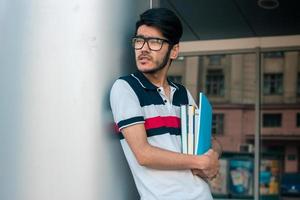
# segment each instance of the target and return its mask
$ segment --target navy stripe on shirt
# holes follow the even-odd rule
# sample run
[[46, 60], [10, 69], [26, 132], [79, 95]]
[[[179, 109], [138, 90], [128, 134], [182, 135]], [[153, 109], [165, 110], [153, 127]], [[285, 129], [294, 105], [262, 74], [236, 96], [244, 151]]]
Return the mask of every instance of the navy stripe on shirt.
[[131, 118], [124, 120], [123, 120], [117, 123], [119, 129], [125, 126], [136, 123], [137, 122], [142, 122], [144, 121], [144, 117], [140, 116], [138, 116], [136, 117]]
[[[139, 100], [140, 106], [143, 107], [149, 105], [163, 105], [165, 104], [159, 93], [157, 90], [158, 88], [145, 78], [143, 74], [139, 72], [136, 72], [136, 73], [126, 76], [119, 78], [126, 81], [131, 87], [136, 94]], [[177, 88], [174, 94], [172, 104], [176, 106], [178, 106], [189, 103], [186, 89], [182, 85], [178, 84], [173, 83], [171, 84], [177, 86]]]

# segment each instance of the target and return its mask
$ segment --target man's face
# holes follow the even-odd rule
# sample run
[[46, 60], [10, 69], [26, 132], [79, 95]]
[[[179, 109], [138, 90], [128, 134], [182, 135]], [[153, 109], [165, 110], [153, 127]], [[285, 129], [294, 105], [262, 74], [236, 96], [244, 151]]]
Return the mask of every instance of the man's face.
[[[167, 66], [169, 65], [170, 59], [171, 57], [173, 60], [174, 48], [173, 47], [171, 51], [169, 51], [170, 46], [167, 42], [163, 42], [162, 47], [160, 50], [156, 51], [151, 50], [147, 44], [146, 42], [143, 47], [141, 49], [135, 50], [135, 54], [136, 62], [138, 70], [144, 73], [155, 73], [163, 69]], [[138, 28], [136, 36], [138, 37], [149, 38], [156, 38], [165, 39], [162, 34], [157, 28], [150, 26], [144, 25], [142, 25]]]

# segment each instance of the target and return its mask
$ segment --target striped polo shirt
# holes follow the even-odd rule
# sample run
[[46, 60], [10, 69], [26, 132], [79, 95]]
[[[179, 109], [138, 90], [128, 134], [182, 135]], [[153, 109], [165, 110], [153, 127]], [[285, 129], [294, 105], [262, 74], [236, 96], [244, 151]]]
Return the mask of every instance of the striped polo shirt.
[[176, 152], [180, 152], [181, 148], [180, 109], [180, 105], [185, 104], [190, 104], [195, 105], [193, 98], [184, 86], [168, 81], [171, 88], [170, 98], [167, 98], [162, 87], [154, 86], [141, 72], [137, 72], [120, 78], [113, 84], [110, 95], [110, 101], [115, 123], [120, 137], [120, 141], [125, 155], [131, 170], [138, 190], [142, 200], [212, 200], [211, 193], [207, 183], [200, 178], [192, 175], [191, 170], [163, 170], [153, 169], [139, 165], [134, 155], [120, 131], [124, 128], [136, 124], [143, 123], [145, 127], [148, 141], [150, 145]]

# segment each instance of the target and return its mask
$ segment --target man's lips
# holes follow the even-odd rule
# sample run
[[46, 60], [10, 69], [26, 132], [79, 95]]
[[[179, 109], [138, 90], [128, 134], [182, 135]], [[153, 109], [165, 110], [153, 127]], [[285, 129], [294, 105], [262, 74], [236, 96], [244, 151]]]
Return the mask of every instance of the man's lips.
[[153, 59], [149, 56], [141, 55], [138, 57], [138, 60], [143, 61], [144, 59], [144, 61]]
[[153, 59], [149, 56], [142, 55], [138, 57], [138, 61], [143, 65], [147, 63]]

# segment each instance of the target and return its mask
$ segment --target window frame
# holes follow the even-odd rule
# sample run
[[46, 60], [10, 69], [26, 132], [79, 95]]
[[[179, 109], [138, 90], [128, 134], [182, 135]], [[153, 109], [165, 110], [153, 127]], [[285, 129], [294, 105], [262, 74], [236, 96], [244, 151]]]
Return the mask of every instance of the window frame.
[[[212, 120], [212, 134], [216, 136], [219, 135], [224, 135], [225, 129], [225, 114], [223, 113], [213, 113]], [[214, 130], [215, 128], [215, 132]]]
[[206, 76], [206, 80], [205, 84], [206, 94], [210, 96], [218, 96], [222, 97], [225, 96], [225, 77], [223, 69], [207, 69]]
[[264, 73], [263, 76], [263, 94], [266, 95], [282, 95], [283, 93], [283, 80], [284, 76], [283, 73]]
[[[262, 127], [265, 128], [281, 128], [282, 126], [282, 113], [263, 113], [262, 120]], [[267, 119], [266, 120], [267, 115], [269, 117], [268, 122], [266, 121]], [[276, 124], [277, 122], [276, 120], [280, 121], [278, 122], [280, 123]], [[275, 118], [278, 117], [278, 119]], [[272, 117], [274, 118], [269, 118]]]

